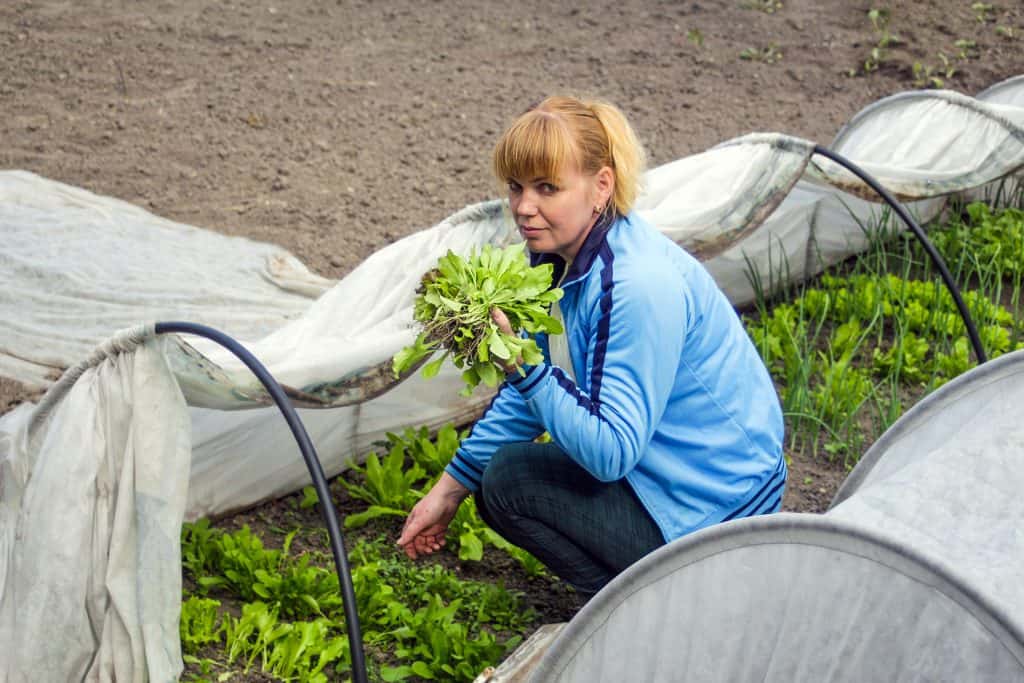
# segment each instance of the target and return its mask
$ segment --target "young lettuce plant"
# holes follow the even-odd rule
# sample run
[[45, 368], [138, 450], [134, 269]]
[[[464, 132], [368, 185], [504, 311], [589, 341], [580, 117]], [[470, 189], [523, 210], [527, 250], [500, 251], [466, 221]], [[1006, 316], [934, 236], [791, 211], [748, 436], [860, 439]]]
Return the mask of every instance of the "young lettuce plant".
[[504, 312], [514, 332], [562, 334], [562, 324], [548, 314], [550, 305], [561, 298], [563, 290], [551, 287], [553, 267], [548, 264], [530, 268], [520, 245], [499, 249], [486, 244], [483, 249], [464, 259], [450, 251], [438, 261], [437, 267], [423, 276], [414, 307], [414, 318], [422, 328], [414, 343], [400, 351], [393, 359], [393, 371], [399, 376], [436, 351], [443, 348], [444, 354], [424, 367], [423, 376], [429, 378], [437, 374], [444, 360], [450, 356], [455, 366], [463, 370], [462, 377], [466, 385], [462, 393], [468, 396], [481, 381], [491, 387], [498, 386], [504, 374], [503, 365], [515, 366], [522, 373], [520, 362], [530, 365], [542, 362], [542, 355], [534, 339], [502, 333], [492, 319], [491, 312], [495, 307]]

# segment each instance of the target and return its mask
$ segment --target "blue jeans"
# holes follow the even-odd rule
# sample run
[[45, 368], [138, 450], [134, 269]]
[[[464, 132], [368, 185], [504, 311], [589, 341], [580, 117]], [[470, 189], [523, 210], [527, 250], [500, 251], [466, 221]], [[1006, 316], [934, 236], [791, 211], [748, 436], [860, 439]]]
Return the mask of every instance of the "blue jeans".
[[665, 542], [660, 530], [626, 481], [604, 483], [594, 478], [554, 444], [516, 443], [499, 448], [486, 468], [475, 500], [482, 519], [508, 541], [527, 550], [545, 564], [551, 571], [574, 587], [583, 597], [588, 598], [624, 569]]

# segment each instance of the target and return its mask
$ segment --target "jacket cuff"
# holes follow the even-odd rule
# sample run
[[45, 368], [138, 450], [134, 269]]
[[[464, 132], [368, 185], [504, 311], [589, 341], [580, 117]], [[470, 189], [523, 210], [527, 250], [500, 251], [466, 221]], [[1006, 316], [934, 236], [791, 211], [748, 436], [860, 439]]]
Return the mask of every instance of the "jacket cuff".
[[446, 466], [445, 471], [460, 483], [471, 491], [475, 493], [480, 487], [483, 471], [480, 466], [473, 461], [462, 450], [457, 450], [450, 463]]
[[545, 364], [531, 366], [525, 365], [521, 367], [525, 371], [525, 375], [520, 375], [516, 370], [506, 375], [506, 380], [511, 386], [517, 390], [524, 399], [528, 400], [540, 390], [544, 380], [550, 373], [550, 367]]

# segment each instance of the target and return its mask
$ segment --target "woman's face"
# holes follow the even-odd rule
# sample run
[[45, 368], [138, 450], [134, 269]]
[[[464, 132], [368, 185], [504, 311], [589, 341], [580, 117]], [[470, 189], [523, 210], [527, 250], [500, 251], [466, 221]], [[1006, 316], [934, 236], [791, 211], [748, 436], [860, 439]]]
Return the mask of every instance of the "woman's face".
[[510, 207], [520, 233], [533, 253], [556, 253], [568, 262], [574, 259], [598, 217], [594, 207], [603, 208], [611, 195], [613, 180], [611, 169], [605, 166], [595, 174], [586, 176], [574, 167], [563, 170], [559, 178], [512, 178], [508, 182]]

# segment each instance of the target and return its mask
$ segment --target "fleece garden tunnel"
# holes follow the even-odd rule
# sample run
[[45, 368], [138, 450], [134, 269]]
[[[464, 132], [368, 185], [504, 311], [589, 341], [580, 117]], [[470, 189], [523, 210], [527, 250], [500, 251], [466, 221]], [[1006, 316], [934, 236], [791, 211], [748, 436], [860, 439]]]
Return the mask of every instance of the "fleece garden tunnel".
[[[205, 325], [179, 321], [155, 323], [155, 334], [178, 333], [202, 336], [226, 348], [247, 366], [265, 388], [285, 419], [298, 445], [320, 502], [320, 508], [328, 534], [341, 589], [352, 662], [353, 681], [365, 683], [368, 679], [352, 580], [340, 525], [331, 501], [327, 480], [311, 439], [296, 411], [282, 388], [262, 363], [239, 343], [224, 333]], [[868, 174], [847, 159], [817, 144], [814, 153], [823, 155], [844, 166], [863, 180], [887, 202], [913, 232], [933, 261], [951, 294], [963, 320], [979, 363], [985, 363], [986, 359], [979, 335], [957, 287], [945, 264], [922, 230], [895, 198]], [[744, 545], [746, 536], [741, 533], [734, 537], [727, 533], [725, 543]], [[594, 674], [605, 669], [603, 662], [597, 670], [587, 669], [585, 678], [567, 680], [596, 680]], [[761, 533], [755, 529], [751, 532], [755, 543], [761, 544]], [[696, 617], [701, 611], [681, 610], [680, 614]], [[569, 636], [582, 627], [570, 627]], [[589, 611], [580, 613], [585, 623]], [[664, 680], [656, 677], [645, 680]], [[802, 528], [794, 520], [795, 528]], [[681, 671], [694, 671], [688, 667]], [[884, 539], [878, 542], [884, 547]], [[640, 565], [648, 563], [646, 558]]]

